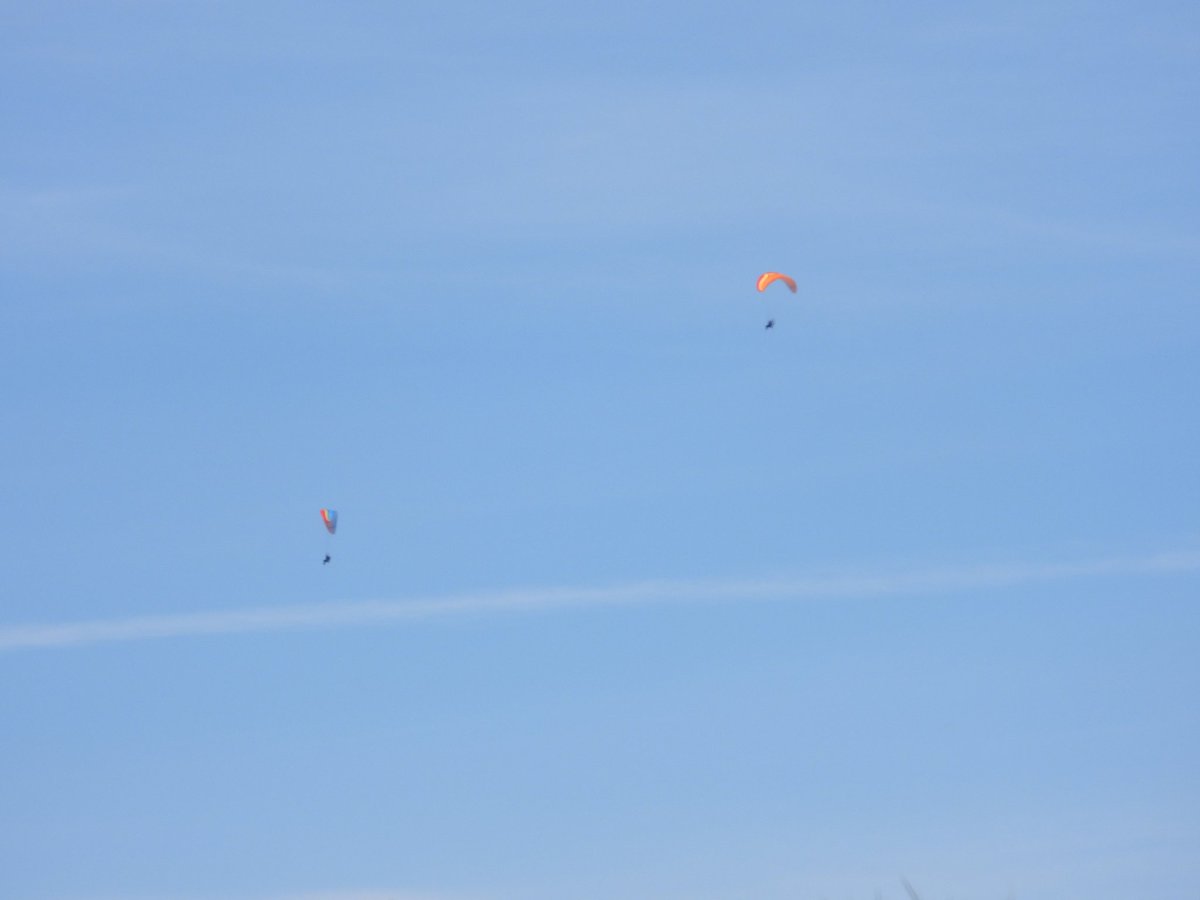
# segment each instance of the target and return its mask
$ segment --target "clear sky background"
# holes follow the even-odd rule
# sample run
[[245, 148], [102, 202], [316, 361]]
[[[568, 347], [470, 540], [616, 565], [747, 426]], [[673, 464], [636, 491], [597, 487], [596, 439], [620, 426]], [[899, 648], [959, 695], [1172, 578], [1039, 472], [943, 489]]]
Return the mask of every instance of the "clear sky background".
[[[841, 3], [765, 2], [58, 2], [0, 3], [0, 540], [0, 896], [33, 900], [743, 900], [901, 898], [906, 876], [926, 900], [1200, 897], [1200, 429], [1200, 123], [1200, 7], [1190, 2]], [[757, 296], [753, 280], [768, 268], [794, 274], [801, 290]], [[340, 510], [339, 535], [327, 540], [317, 510]]]

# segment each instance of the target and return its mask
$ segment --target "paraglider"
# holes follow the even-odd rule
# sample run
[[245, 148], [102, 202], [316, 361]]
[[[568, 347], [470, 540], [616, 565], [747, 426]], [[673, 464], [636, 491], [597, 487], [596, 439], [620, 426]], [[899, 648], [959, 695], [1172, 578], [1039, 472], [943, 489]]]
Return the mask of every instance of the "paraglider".
[[[338, 515], [336, 510], [321, 508], [320, 515], [324, 526], [330, 537], [326, 539], [328, 547], [332, 537], [336, 532]], [[327, 565], [331, 560], [331, 554], [327, 551], [323, 557], [322, 565]]]
[[[756, 288], [759, 293], [765, 292], [770, 285], [777, 281], [781, 282], [787, 286], [792, 293], [797, 293], [797, 286], [795, 280], [791, 277], [785, 274], [777, 272], [766, 272], [760, 275], [756, 283]], [[775, 319], [772, 315], [768, 320], [765, 326], [766, 331], [775, 328]], [[768, 308], [771, 309], [774, 304], [770, 304]]]
[[756, 287], [759, 292], [764, 292], [768, 286], [776, 281], [782, 281], [790, 290], [793, 294], [797, 292], [797, 285], [794, 279], [786, 274], [775, 272], [766, 272], [759, 276]]

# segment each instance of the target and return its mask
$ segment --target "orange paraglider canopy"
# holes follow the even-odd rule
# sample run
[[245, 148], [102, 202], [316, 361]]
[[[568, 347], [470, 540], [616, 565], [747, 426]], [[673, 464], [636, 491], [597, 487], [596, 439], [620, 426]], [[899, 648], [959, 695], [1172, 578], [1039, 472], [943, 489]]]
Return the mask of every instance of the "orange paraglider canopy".
[[762, 293], [770, 284], [776, 281], [781, 281], [786, 284], [792, 293], [797, 293], [797, 286], [795, 280], [788, 275], [776, 272], [766, 272], [759, 276], [757, 283], [757, 290]]

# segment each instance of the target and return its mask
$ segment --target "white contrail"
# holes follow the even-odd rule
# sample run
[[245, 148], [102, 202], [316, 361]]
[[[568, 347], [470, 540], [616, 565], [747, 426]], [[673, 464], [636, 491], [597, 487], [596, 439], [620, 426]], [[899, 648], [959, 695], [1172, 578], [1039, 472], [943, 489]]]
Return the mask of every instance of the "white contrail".
[[1074, 563], [1041, 563], [945, 568], [918, 572], [756, 580], [708, 581], [660, 580], [590, 588], [517, 589], [412, 599], [357, 601], [255, 608], [237, 611], [202, 612], [0, 627], [0, 652], [29, 648], [47, 648], [180, 637], [352, 626], [376, 623], [423, 620], [446, 616], [551, 610], [558, 608], [663, 603], [882, 597], [1023, 584], [1075, 578], [1182, 573], [1200, 571], [1200, 549], [1140, 557], [1111, 558]]

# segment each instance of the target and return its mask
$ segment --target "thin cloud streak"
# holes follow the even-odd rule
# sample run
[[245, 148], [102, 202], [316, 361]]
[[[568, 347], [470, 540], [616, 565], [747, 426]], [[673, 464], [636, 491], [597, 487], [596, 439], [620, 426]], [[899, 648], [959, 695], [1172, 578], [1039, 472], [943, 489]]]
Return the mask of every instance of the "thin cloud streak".
[[1042, 563], [973, 566], [904, 573], [725, 581], [654, 580], [604, 587], [517, 589], [414, 599], [354, 601], [58, 623], [0, 627], [0, 652], [173, 638], [323, 629], [418, 621], [454, 616], [514, 614], [573, 608], [643, 605], [647, 604], [876, 598], [990, 588], [1070, 579], [1189, 573], [1200, 570], [1200, 550], [1066, 563]]

